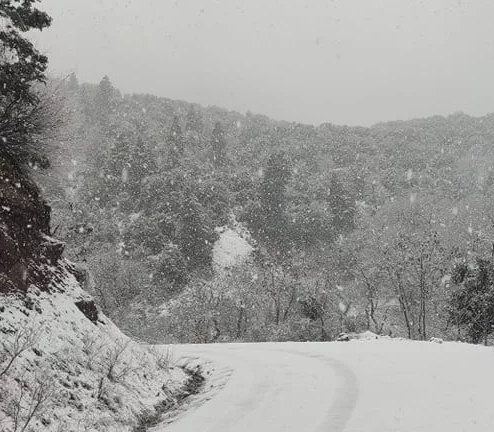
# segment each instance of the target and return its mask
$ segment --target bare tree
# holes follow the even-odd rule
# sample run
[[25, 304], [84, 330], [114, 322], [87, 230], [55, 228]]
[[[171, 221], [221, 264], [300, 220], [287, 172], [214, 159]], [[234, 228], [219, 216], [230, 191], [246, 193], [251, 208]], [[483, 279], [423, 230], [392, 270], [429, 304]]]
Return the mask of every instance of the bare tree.
[[0, 372], [0, 378], [7, 373], [14, 363], [23, 353], [32, 348], [38, 343], [43, 330], [43, 328], [37, 328], [33, 325], [28, 326], [22, 326], [11, 336], [0, 342], [3, 349], [3, 356], [6, 363]]
[[36, 416], [41, 414], [49, 405], [53, 399], [55, 394], [55, 388], [51, 382], [49, 377], [45, 374], [43, 378], [37, 376], [31, 384], [23, 379], [19, 380], [19, 391], [15, 399], [11, 401], [8, 411], [8, 414], [12, 417], [13, 423], [13, 432], [25, 432], [31, 422]]
[[117, 382], [132, 372], [133, 368], [130, 362], [125, 362], [125, 354], [131, 341], [130, 339], [126, 340], [121, 339], [112, 347], [107, 349], [103, 356], [101, 363], [105, 377], [113, 382]]

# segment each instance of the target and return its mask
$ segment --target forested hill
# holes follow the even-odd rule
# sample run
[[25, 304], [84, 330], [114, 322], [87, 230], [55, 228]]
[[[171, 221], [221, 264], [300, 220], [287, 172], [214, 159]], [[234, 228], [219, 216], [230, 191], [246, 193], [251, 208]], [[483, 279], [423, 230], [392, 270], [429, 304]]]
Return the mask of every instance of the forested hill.
[[[168, 312], [163, 338], [170, 337], [178, 326], [182, 329], [175, 339], [208, 341], [214, 339], [331, 338], [340, 331], [363, 328], [425, 338], [430, 328], [442, 335], [451, 335], [451, 294], [461, 286], [448, 283], [460, 263], [473, 263], [490, 253], [492, 235], [494, 114], [477, 119], [460, 113], [449, 116], [378, 124], [370, 128], [339, 126], [328, 123], [317, 126], [275, 121], [265, 116], [235, 112], [147, 95], [121, 95], [106, 76], [98, 85], [79, 84], [74, 76], [59, 85], [74, 113], [64, 151], [58, 155], [58, 170], [43, 182], [59, 222], [57, 234], [68, 242], [68, 254], [79, 261], [87, 261], [94, 272], [93, 290], [107, 312], [122, 323], [129, 322], [128, 305], [154, 305], [172, 300], [179, 303], [187, 291], [187, 304]], [[228, 292], [223, 292], [211, 265], [213, 246], [218, 237], [217, 227], [232, 224], [233, 218], [245, 224], [257, 243], [254, 261], [231, 273]], [[465, 324], [456, 319], [459, 335]], [[203, 298], [214, 299], [209, 307]]]

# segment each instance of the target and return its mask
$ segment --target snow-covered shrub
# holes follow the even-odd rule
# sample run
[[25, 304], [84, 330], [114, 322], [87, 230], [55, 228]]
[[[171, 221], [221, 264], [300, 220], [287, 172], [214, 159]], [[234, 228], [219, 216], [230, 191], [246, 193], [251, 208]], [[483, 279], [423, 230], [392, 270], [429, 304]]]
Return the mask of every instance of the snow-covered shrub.
[[173, 351], [172, 347], [169, 346], [165, 348], [157, 346], [150, 346], [149, 351], [154, 358], [157, 367], [164, 370], [168, 371], [174, 362]]

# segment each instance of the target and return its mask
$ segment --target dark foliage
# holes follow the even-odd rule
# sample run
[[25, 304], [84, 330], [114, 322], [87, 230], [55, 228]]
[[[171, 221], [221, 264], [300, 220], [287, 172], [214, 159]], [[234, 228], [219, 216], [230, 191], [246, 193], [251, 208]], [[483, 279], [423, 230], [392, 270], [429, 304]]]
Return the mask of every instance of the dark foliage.
[[450, 320], [457, 325], [465, 328], [470, 340], [474, 343], [487, 342], [487, 338], [494, 330], [494, 263], [492, 259], [488, 259], [478, 258], [476, 268], [469, 268], [467, 264], [462, 263], [455, 268], [453, 279], [456, 285], [456, 288], [451, 297], [449, 307]]
[[47, 65], [47, 57], [39, 53], [30, 41], [21, 34], [33, 29], [42, 30], [50, 25], [51, 19], [48, 15], [34, 7], [35, 0], [27, 0], [20, 2], [8, 0], [0, 0], [0, 18], [6, 23], [0, 30], [0, 97], [0, 157], [9, 160], [20, 168], [30, 164], [38, 164], [45, 167], [48, 163], [47, 158], [40, 150], [37, 142], [44, 129], [44, 110], [37, 94], [33, 89], [34, 84], [45, 82], [45, 72]]
[[47, 58], [36, 50], [33, 44], [22, 34], [33, 29], [42, 30], [50, 25], [51, 19], [48, 15], [34, 7], [35, 0], [14, 1], [0, 0], [0, 20], [2, 24], [0, 31], [0, 225], [0, 272], [18, 289], [24, 290], [41, 272], [33, 271], [33, 262], [58, 260], [62, 246], [46, 240], [45, 236], [50, 235], [50, 207], [45, 203], [37, 186], [32, 180], [30, 168], [45, 168], [49, 165], [43, 141], [58, 125], [58, 120], [53, 117], [53, 107], [41, 99], [35, 86], [45, 82], [45, 72], [47, 64]]
[[221, 167], [225, 165], [226, 161], [226, 149], [227, 145], [224, 130], [220, 122], [216, 122], [213, 130], [211, 138], [212, 156], [213, 163], [215, 167]]

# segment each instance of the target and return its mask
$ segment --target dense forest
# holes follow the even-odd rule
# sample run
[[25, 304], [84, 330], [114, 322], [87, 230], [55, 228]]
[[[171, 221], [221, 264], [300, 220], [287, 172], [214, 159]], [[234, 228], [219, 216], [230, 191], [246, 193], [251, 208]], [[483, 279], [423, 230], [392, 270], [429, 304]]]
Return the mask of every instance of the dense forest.
[[[486, 429], [492, 422], [489, 400], [493, 350], [461, 343], [444, 343], [443, 339], [488, 345], [494, 342], [494, 114], [476, 118], [462, 113], [362, 127], [340, 126], [328, 123], [317, 126], [271, 119], [265, 116], [142, 94], [123, 94], [106, 75], [98, 84], [80, 83], [75, 73], [59, 79], [48, 75], [48, 58], [28, 37], [51, 27], [52, 17], [38, 7], [39, 0], [0, 0], [0, 431], [77, 431], [212, 430], [293, 430], [360, 430], [384, 406], [398, 415], [380, 415], [374, 428], [428, 430], [448, 419], [451, 427]], [[218, 342], [332, 341], [336, 343], [212, 344]], [[126, 46], [125, 55], [135, 61]]]
[[[147, 95], [122, 95], [105, 76], [99, 84], [81, 84], [74, 75], [50, 83], [48, 94], [64, 108], [66, 123], [61, 144], [52, 150], [53, 168], [39, 177], [53, 212], [52, 232], [67, 243], [66, 253], [71, 260], [88, 263], [88, 287], [106, 313], [130, 334], [143, 339], [164, 342], [258, 341], [267, 340], [332, 340], [340, 333], [366, 330], [416, 339], [438, 337], [486, 342], [494, 326], [493, 255], [494, 115], [476, 118], [460, 113], [448, 116], [377, 124], [369, 128], [340, 126], [328, 123], [317, 126], [275, 121], [261, 115], [240, 113]], [[212, 249], [220, 234], [219, 226], [242, 231], [254, 249], [250, 258], [224, 271], [214, 270]]]

